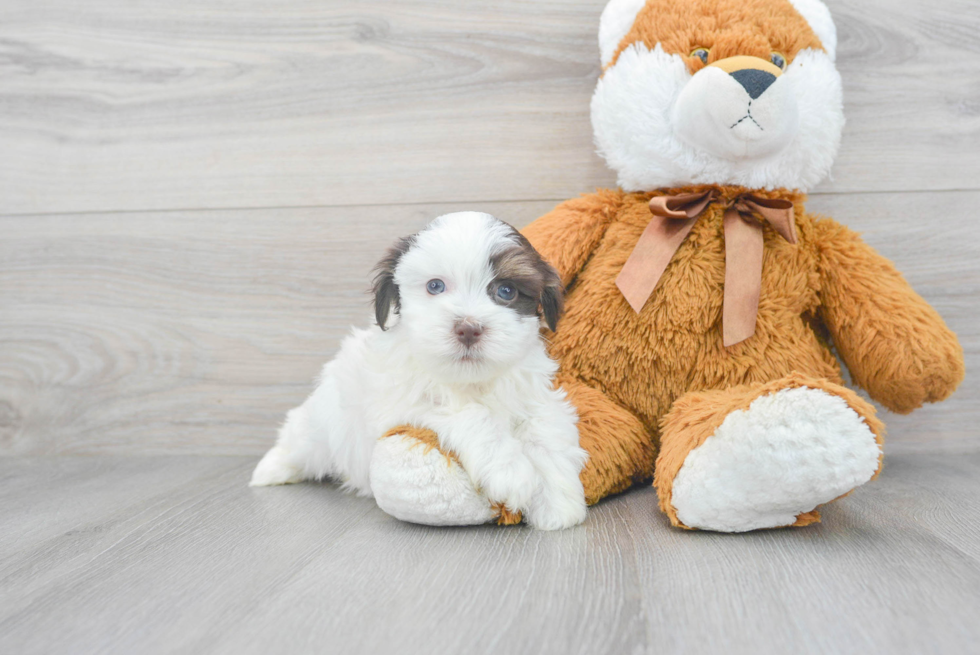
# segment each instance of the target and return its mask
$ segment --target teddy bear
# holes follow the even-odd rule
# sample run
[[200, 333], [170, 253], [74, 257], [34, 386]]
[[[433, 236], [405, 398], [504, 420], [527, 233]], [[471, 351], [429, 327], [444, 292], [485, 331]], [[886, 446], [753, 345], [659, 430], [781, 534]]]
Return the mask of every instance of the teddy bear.
[[[590, 106], [597, 151], [618, 175], [618, 186], [564, 202], [522, 230], [536, 249], [558, 270], [566, 289], [565, 313], [550, 339], [550, 353], [560, 364], [557, 380], [578, 412], [580, 441], [590, 458], [581, 476], [589, 504], [652, 480], [662, 512], [679, 528], [732, 532], [812, 524], [820, 520], [819, 508], [873, 479], [881, 469], [884, 427], [873, 406], [845, 385], [839, 359], [846, 365], [854, 384], [891, 411], [905, 413], [950, 395], [964, 376], [962, 347], [935, 310], [913, 291], [894, 266], [839, 222], [807, 212], [805, 192], [828, 176], [840, 142], [844, 122], [841, 79], [835, 66], [836, 30], [828, 8], [818, 0], [610, 0], [598, 26], [602, 70]], [[439, 448], [438, 436], [420, 426], [403, 426], [380, 439], [371, 468], [377, 503], [396, 518], [431, 524], [515, 523], [521, 515], [481, 494], [451, 454]]]

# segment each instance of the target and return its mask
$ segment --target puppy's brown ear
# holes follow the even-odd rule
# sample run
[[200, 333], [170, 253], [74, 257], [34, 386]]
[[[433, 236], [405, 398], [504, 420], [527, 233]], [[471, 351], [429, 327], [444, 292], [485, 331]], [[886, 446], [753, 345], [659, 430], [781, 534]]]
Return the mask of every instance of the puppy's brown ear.
[[546, 323], [552, 332], [556, 331], [558, 321], [563, 311], [564, 305], [564, 291], [561, 282], [560, 277], [553, 267], [545, 263], [547, 270], [544, 275], [545, 280], [545, 284], [542, 291], [540, 302]]
[[375, 314], [377, 324], [383, 330], [387, 330], [386, 325], [393, 306], [396, 315], [400, 309], [400, 297], [399, 290], [394, 278], [397, 265], [403, 255], [410, 249], [414, 242], [414, 235], [400, 239], [395, 245], [390, 248], [384, 257], [374, 268], [375, 274], [372, 291], [374, 296]]

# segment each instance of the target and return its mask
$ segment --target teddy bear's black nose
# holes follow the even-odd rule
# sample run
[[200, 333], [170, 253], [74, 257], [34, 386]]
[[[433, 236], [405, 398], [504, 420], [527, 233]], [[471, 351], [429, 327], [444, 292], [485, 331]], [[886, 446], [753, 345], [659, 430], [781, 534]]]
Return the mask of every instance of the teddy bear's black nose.
[[771, 73], [761, 70], [749, 68], [740, 70], [730, 73], [733, 78], [743, 86], [743, 87], [753, 100], [761, 96], [776, 80], [776, 76]]

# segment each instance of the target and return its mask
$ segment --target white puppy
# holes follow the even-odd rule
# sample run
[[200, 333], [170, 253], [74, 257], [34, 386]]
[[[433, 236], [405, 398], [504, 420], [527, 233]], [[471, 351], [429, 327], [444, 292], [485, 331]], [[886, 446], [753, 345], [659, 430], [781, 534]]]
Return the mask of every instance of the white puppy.
[[539, 333], [541, 312], [553, 330], [563, 305], [559, 276], [515, 229], [487, 214], [464, 211], [439, 217], [419, 233], [401, 240], [379, 264], [374, 286], [377, 326], [356, 330], [344, 341], [336, 358], [324, 366], [318, 387], [303, 405], [290, 411], [276, 443], [254, 470], [251, 485], [263, 486], [330, 477], [362, 495], [372, 495], [370, 470], [376, 440], [392, 428], [408, 424], [434, 430], [443, 449], [454, 453], [477, 487], [491, 500], [522, 512], [532, 527], [557, 530], [583, 522], [587, 511], [579, 475], [587, 456], [579, 446], [575, 412], [552, 380], [558, 366], [549, 357]]

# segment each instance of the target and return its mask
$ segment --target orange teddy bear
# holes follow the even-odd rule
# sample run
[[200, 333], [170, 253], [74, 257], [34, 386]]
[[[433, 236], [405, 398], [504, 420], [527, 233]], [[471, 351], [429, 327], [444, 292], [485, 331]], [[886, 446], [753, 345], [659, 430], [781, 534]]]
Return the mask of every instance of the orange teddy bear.
[[[580, 440], [591, 456], [582, 477], [589, 504], [653, 478], [662, 508], [675, 526], [731, 532], [818, 522], [818, 508], [872, 479], [881, 468], [883, 426], [871, 405], [845, 386], [832, 347], [848, 367], [854, 382], [891, 410], [902, 413], [948, 397], [965, 375], [961, 346], [937, 313], [913, 291], [892, 265], [839, 223], [806, 213], [804, 192], [829, 174], [843, 128], [841, 81], [834, 64], [836, 32], [828, 9], [817, 0], [612, 0], [602, 14], [599, 40], [604, 71], [592, 100], [592, 121], [599, 151], [618, 174], [620, 187], [567, 201], [523, 230], [533, 245], [559, 272], [567, 290], [565, 314], [551, 340], [551, 353], [561, 364], [559, 379], [579, 413]], [[431, 434], [407, 427], [379, 443], [377, 501], [389, 513], [423, 523], [470, 523], [518, 518], [475, 491], [456, 463], [413, 443], [437, 443]], [[424, 501], [440, 486], [470, 503], [429, 511]]]

